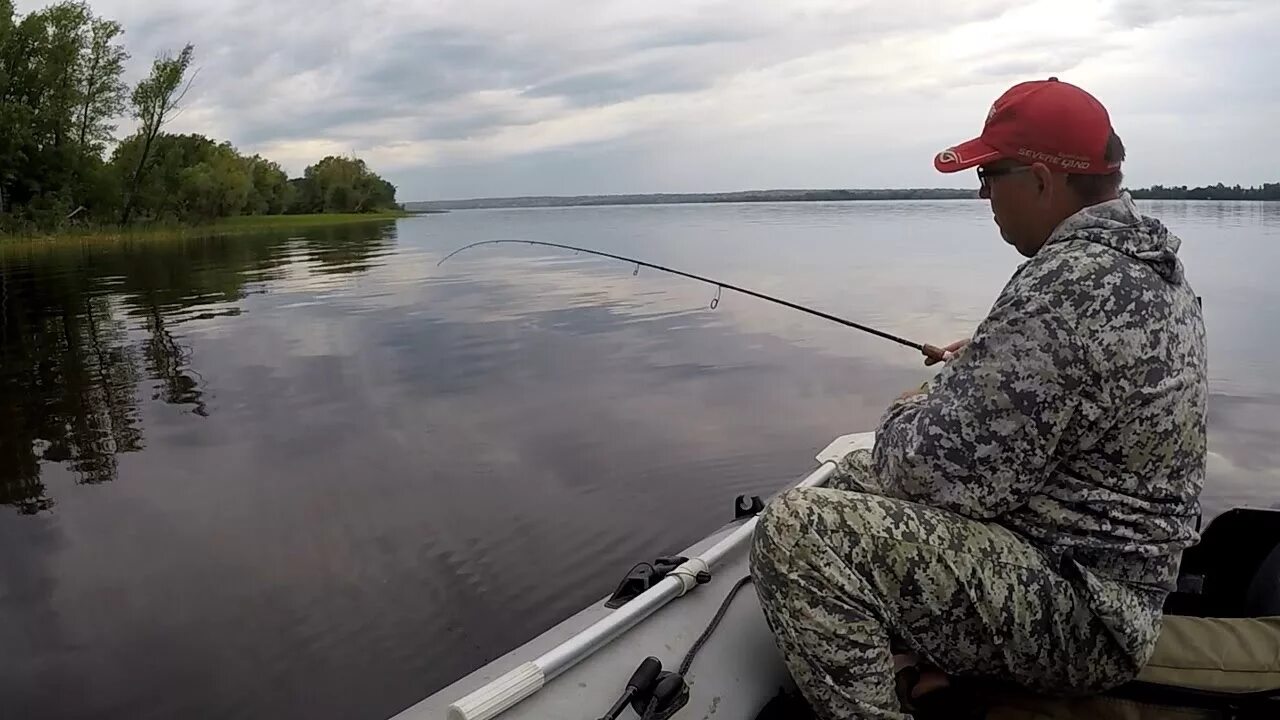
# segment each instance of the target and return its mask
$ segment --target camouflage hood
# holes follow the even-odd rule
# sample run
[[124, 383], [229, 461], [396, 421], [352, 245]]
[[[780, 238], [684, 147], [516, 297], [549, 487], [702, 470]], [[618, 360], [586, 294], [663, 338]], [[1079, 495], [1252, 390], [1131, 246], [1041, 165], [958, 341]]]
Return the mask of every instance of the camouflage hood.
[[1046, 245], [1073, 240], [1083, 240], [1104, 246], [1147, 264], [1164, 280], [1176, 285], [1183, 283], [1183, 268], [1176, 254], [1182, 241], [1170, 232], [1159, 220], [1141, 215], [1128, 193], [1123, 193], [1119, 198], [1084, 208], [1061, 223], [1051, 235]]

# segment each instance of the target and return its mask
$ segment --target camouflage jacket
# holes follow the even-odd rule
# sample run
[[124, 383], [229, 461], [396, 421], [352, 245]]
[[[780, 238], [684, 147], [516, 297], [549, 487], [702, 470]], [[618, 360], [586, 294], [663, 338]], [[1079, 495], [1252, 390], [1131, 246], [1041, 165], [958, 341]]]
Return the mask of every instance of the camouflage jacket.
[[[964, 350], [938, 373], [923, 394], [893, 403], [882, 418], [873, 455], [877, 478], [890, 494], [1002, 524], [1018, 532], [1078, 574], [1100, 598], [1097, 610], [1122, 625], [1140, 622], [1129, 607], [1107, 607], [1108, 588], [1118, 581], [1156, 605], [1174, 585], [1183, 548], [1195, 542], [1206, 456], [1206, 346], [1201, 310], [1176, 254], [1181, 242], [1157, 220], [1142, 216], [1126, 193], [1122, 198], [1085, 208], [1062, 222], [1039, 252], [1017, 270]], [[1142, 645], [1155, 638], [1131, 638]]]

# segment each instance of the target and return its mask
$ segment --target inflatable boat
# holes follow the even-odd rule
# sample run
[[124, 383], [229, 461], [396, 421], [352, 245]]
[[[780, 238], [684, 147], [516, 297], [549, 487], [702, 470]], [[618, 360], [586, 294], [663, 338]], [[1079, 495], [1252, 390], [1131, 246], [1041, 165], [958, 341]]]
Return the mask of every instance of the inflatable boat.
[[[749, 578], [748, 551], [761, 499], [738, 497], [735, 503], [735, 520], [674, 557], [644, 558], [621, 578], [614, 593], [397, 715], [394, 720], [439, 720], [626, 719], [753, 720], [759, 717], [805, 717], [793, 709], [779, 713], [785, 699], [798, 697], [768, 629]], [[983, 696], [985, 716], [995, 719], [1105, 718], [1280, 718], [1280, 510], [1238, 507], [1215, 518], [1202, 532], [1200, 542], [1184, 554], [1177, 591], [1168, 596], [1164, 629], [1155, 655], [1136, 681], [1094, 698], [1046, 698], [998, 688]], [[821, 486], [848, 452], [874, 446], [873, 432], [840, 436], [817, 456], [818, 466], [796, 485]]]

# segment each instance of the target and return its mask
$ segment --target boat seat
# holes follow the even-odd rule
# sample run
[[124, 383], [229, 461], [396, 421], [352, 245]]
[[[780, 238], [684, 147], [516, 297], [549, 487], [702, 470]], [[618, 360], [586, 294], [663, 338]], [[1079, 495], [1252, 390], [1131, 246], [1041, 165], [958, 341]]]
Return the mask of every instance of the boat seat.
[[1098, 696], [1074, 698], [1051, 697], [1009, 688], [989, 688], [984, 694], [988, 720], [1153, 720], [1160, 717], [1175, 720], [1225, 720], [1229, 718], [1280, 718], [1280, 616], [1249, 618], [1208, 618], [1166, 615], [1154, 653], [1135, 681]]
[[1245, 693], [1280, 689], [1280, 616], [1253, 618], [1204, 618], [1166, 615], [1154, 654], [1139, 675], [1138, 681], [1210, 691]]

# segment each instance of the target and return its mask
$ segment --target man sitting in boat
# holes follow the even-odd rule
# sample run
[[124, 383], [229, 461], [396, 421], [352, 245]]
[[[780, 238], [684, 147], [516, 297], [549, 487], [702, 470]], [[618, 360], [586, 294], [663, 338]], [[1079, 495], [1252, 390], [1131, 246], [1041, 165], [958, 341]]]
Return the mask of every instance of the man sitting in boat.
[[1206, 457], [1206, 348], [1202, 314], [1176, 253], [1181, 242], [1157, 220], [1143, 216], [1120, 186], [1124, 149], [1105, 108], [1083, 89], [1053, 79], [1017, 84], [994, 102], [980, 137], [940, 152], [933, 162], [942, 173], [975, 168], [1003, 238], [1029, 260], [1017, 270], [969, 341], [950, 345], [950, 359], [926, 386], [893, 402], [880, 421], [874, 450], [850, 453], [829, 487], [790, 490], [768, 506], [756, 531], [751, 561], [765, 615], [797, 685], [821, 718], [905, 718], [913, 702], [927, 702], [926, 682], [900, 695], [895, 670], [909, 656], [950, 676], [973, 676], [1011, 682], [1038, 692], [1085, 695], [1133, 679], [1154, 650], [1164, 599], [1174, 586], [1183, 549], [1194, 543]]

